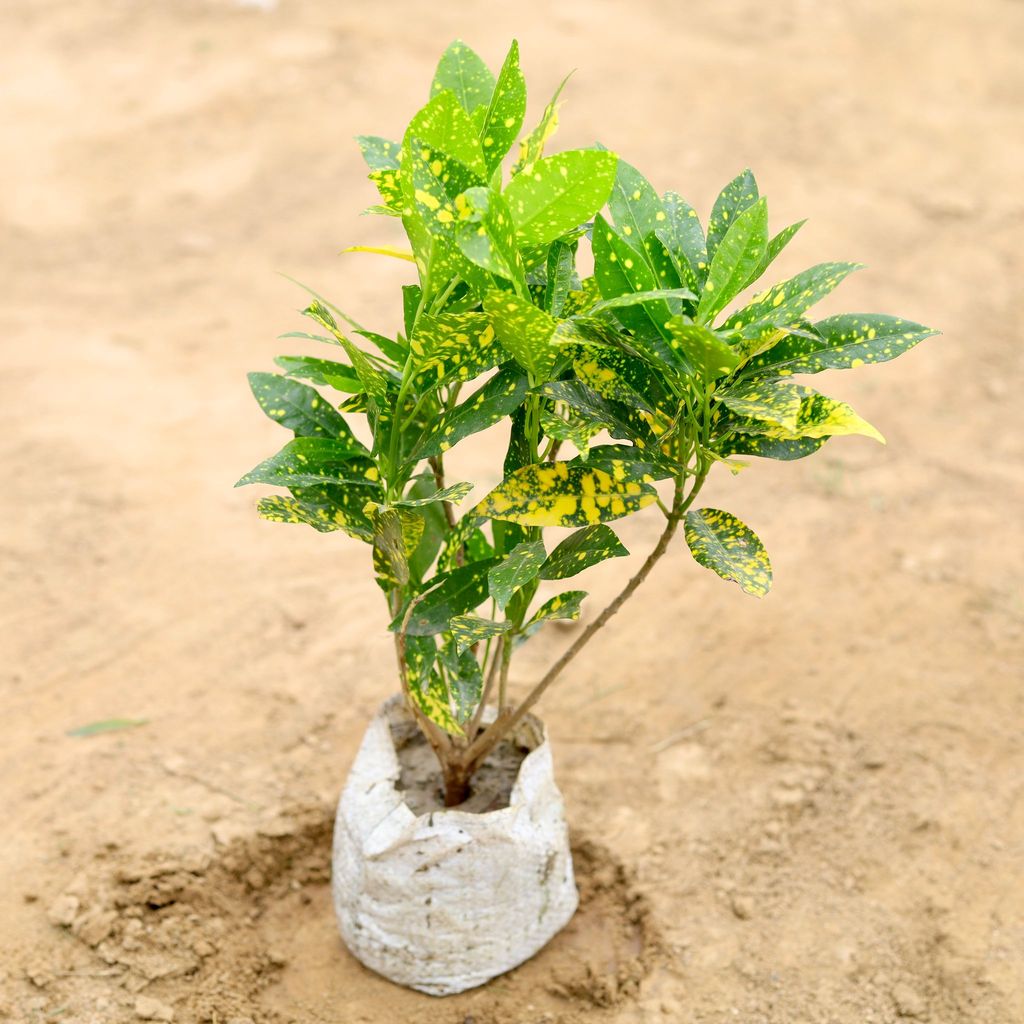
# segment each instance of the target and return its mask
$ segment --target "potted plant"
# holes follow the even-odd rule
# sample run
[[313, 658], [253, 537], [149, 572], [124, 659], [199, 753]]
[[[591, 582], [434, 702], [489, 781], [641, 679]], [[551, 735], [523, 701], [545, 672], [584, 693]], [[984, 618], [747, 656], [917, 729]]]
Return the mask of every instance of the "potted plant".
[[[640, 585], [680, 531], [695, 561], [760, 598], [773, 579], [768, 554], [752, 529], [726, 511], [696, 505], [704, 482], [718, 464], [737, 472], [749, 457], [789, 460], [809, 456], [835, 435], [882, 436], [848, 406], [796, 381], [796, 376], [890, 360], [935, 332], [892, 315], [848, 314], [812, 321], [808, 310], [858, 267], [851, 263], [821, 263], [727, 310], [769, 267], [803, 222], [769, 235], [766, 202], [748, 170], [721, 190], [704, 231], [694, 210], [674, 191], [659, 195], [638, 171], [602, 147], [548, 153], [558, 120], [558, 91], [508, 161], [523, 124], [527, 95], [514, 41], [497, 78], [465, 43], [454, 42], [440, 59], [429, 97], [398, 140], [358, 138], [381, 202], [369, 211], [401, 221], [409, 249], [354, 247], [410, 261], [416, 280], [402, 288], [403, 329], [387, 336], [369, 330], [317, 295], [304, 312], [318, 327], [309, 337], [336, 347], [332, 357], [280, 356], [280, 373], [252, 373], [251, 388], [264, 411], [295, 437], [238, 482], [282, 486], [288, 493], [259, 500], [261, 517], [349, 535], [367, 545], [394, 639], [400, 689], [371, 724], [340, 801], [335, 836], [335, 898], [343, 939], [365, 964], [399, 982], [439, 995], [478, 985], [530, 956], [569, 920], [577, 904], [564, 817], [542, 724], [531, 714], [539, 698]], [[579, 618], [585, 592], [573, 588], [539, 601], [541, 581], [569, 581], [599, 562], [628, 554], [609, 523], [644, 510], [663, 519], [661, 535], [641, 566], [532, 687], [514, 699], [508, 684], [514, 651], [551, 620]], [[446, 458], [466, 438], [486, 429], [503, 433], [502, 482], [467, 508], [471, 482], [449, 480]], [[594, 272], [578, 270], [589, 245]], [[365, 419], [362, 441], [350, 426]]]

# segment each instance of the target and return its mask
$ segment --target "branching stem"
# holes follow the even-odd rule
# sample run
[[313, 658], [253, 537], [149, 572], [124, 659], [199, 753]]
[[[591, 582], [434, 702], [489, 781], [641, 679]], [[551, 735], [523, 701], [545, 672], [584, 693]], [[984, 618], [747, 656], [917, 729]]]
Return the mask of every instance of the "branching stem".
[[512, 710], [502, 707], [497, 718], [459, 754], [460, 759], [471, 772], [504, 737], [519, 723], [556, 679], [647, 578], [654, 566], [666, 552], [681, 519], [701, 489], [707, 473], [702, 470], [695, 479], [688, 495], [684, 497], [682, 481], [677, 479], [672, 507], [664, 529], [656, 545], [640, 568], [615, 598], [556, 661], [521, 703]]

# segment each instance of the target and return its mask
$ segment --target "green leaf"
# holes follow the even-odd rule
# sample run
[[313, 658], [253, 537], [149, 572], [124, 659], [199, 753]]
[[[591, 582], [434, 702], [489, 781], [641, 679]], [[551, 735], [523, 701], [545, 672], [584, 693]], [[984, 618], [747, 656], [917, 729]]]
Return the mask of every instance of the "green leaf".
[[714, 508], [703, 508], [689, 511], [684, 518], [684, 533], [686, 541], [695, 560], [724, 579], [738, 583], [744, 591], [758, 597], [766, 596], [771, 586], [772, 570], [768, 555], [762, 543], [752, 530], [731, 514]]
[[783, 381], [761, 380], [739, 385], [722, 392], [719, 399], [727, 408], [748, 420], [747, 429], [782, 439], [793, 439], [856, 434], [871, 437], [884, 444], [884, 438], [874, 427], [855, 413], [849, 405], [826, 397], [806, 387]]
[[362, 391], [362, 386], [351, 367], [344, 363], [315, 357], [299, 356], [276, 356], [274, 362], [283, 370], [288, 377], [305, 379], [315, 384], [326, 385], [345, 393], [356, 393]]
[[403, 508], [413, 508], [425, 506], [438, 502], [446, 501], [455, 504], [459, 503], [470, 493], [474, 485], [468, 482], [461, 482], [421, 496], [399, 499], [392, 502], [393, 506]]
[[491, 378], [469, 398], [457, 406], [440, 420], [433, 431], [425, 438], [414, 455], [418, 459], [441, 455], [464, 438], [487, 428], [501, 420], [522, 404], [528, 389], [527, 379], [517, 367], [508, 365]]
[[708, 223], [707, 238], [707, 259], [712, 260], [718, 246], [734, 220], [746, 209], [758, 200], [758, 188], [752, 172], [748, 169], [742, 172], [723, 189], [716, 200]]
[[[630, 246], [615, 233], [601, 215], [595, 218], [592, 241], [595, 274], [603, 299], [608, 300], [627, 294], [658, 291], [658, 282], [652, 269]], [[644, 302], [639, 307], [627, 306], [615, 310], [615, 317], [634, 334], [634, 346], [652, 362], [662, 364], [666, 367], [678, 367], [678, 359], [663, 337], [673, 313], [664, 299]]]
[[609, 431], [613, 437], [629, 440], [641, 447], [656, 447], [657, 443], [646, 422], [636, 416], [627, 408], [616, 407], [611, 400], [604, 398], [581, 380], [562, 380], [547, 383], [538, 389], [538, 393], [558, 401], [564, 402], [579, 413], [592, 425], [594, 433], [603, 429]]
[[550, 243], [594, 216], [607, 200], [614, 181], [617, 158], [614, 154], [596, 150], [575, 150], [535, 161], [529, 171], [521, 173], [512, 179], [504, 193], [515, 220], [519, 237], [525, 243], [539, 245]]
[[408, 671], [408, 676], [410, 687], [415, 690], [420, 689], [429, 684], [429, 677], [437, 657], [437, 651], [436, 642], [433, 636], [423, 637], [405, 636], [405, 661]]
[[747, 431], [757, 429], [757, 425], [738, 420], [735, 426], [736, 433], [732, 433], [715, 446], [716, 453], [724, 458], [734, 455], [760, 457], [783, 461], [791, 461], [807, 457], [820, 449], [828, 439], [828, 436], [792, 439], [780, 438]]
[[315, 486], [320, 484], [343, 485], [367, 489], [365, 501], [380, 490], [379, 474], [375, 465], [370, 459], [363, 457], [366, 449], [357, 449], [344, 440], [319, 437], [298, 437], [284, 446], [278, 453], [267, 459], [241, 478], [235, 486], [259, 483], [289, 487]]
[[579, 465], [585, 468], [595, 468], [602, 469], [606, 472], [615, 472], [618, 465], [625, 464], [631, 477], [648, 482], [676, 477], [683, 469], [656, 451], [640, 449], [630, 445], [614, 444], [593, 446], [589, 451], [586, 462], [574, 460], [569, 465]]
[[824, 263], [815, 266], [757, 295], [747, 306], [731, 315], [724, 323], [723, 329], [735, 331], [745, 337], [758, 341], [768, 338], [778, 329], [799, 320], [813, 305], [836, 288], [843, 279], [862, 265], [851, 263]]
[[484, 301], [484, 308], [490, 317], [499, 340], [521, 366], [529, 372], [535, 380], [546, 380], [561, 354], [552, 339], [558, 324], [554, 318], [528, 301], [506, 292], [495, 292], [488, 293]]
[[785, 228], [769, 240], [764, 257], [748, 279], [747, 286], [752, 284], [761, 277], [768, 268], [806, 222], [806, 220], [801, 220]]
[[327, 437], [341, 441], [351, 453], [368, 454], [364, 446], [356, 439], [342, 416], [314, 388], [278, 374], [268, 373], [249, 373], [248, 380], [254, 396], [267, 416], [293, 432], [296, 437]]
[[539, 422], [544, 434], [559, 441], [572, 443], [583, 456], [587, 453], [590, 439], [603, 428], [569, 408], [564, 415], [546, 406], [542, 406], [539, 411]]
[[561, 315], [567, 299], [573, 287], [579, 284], [575, 269], [575, 255], [572, 246], [557, 240], [550, 247], [546, 262], [546, 277], [544, 301], [544, 309], [557, 319]]
[[489, 104], [495, 85], [494, 76], [480, 57], [461, 40], [455, 40], [446, 49], [439, 61], [431, 87], [431, 95], [435, 96], [445, 90], [450, 90], [464, 110], [471, 114], [478, 106]]
[[501, 194], [484, 187], [474, 187], [456, 198], [455, 205], [459, 218], [455, 237], [463, 254], [473, 263], [492, 274], [510, 280], [521, 295], [527, 292], [525, 270], [516, 239], [516, 230], [508, 205]]
[[714, 253], [697, 309], [696, 318], [705, 323], [711, 321], [746, 285], [756, 268], [761, 264], [767, 250], [767, 203], [761, 198], [736, 215]]
[[695, 323], [687, 323], [681, 318], [673, 318], [670, 322], [670, 330], [681, 351], [703, 381], [709, 382], [730, 374], [735, 370], [741, 359], [741, 353], [729, 345], [708, 328]]
[[485, 312], [443, 313], [436, 316], [421, 315], [410, 342], [414, 371], [423, 378], [422, 383], [426, 387], [428, 375], [439, 384], [453, 380], [468, 381], [506, 360], [508, 355], [497, 342], [493, 325]]
[[457, 721], [462, 725], [471, 718], [482, 696], [483, 682], [481, 667], [473, 653], [469, 651], [458, 652], [457, 644], [453, 638], [443, 644], [440, 654], [440, 659], [445, 669], [448, 684], [449, 700]]
[[410, 687], [410, 696], [425, 716], [450, 734], [459, 736], [463, 735], [463, 730], [451, 707], [448, 691], [439, 675], [433, 672], [425, 686]]
[[662, 198], [667, 220], [656, 229], [656, 234], [675, 258], [682, 282], [697, 292], [706, 277], [708, 266], [708, 253], [704, 234], [696, 211], [676, 193], [669, 191]]
[[[363, 510], [368, 498], [367, 492], [362, 488], [351, 488], [322, 486], [311, 488], [294, 488], [292, 497], [274, 496], [261, 499], [256, 507], [261, 518], [275, 522], [309, 525], [319, 532], [331, 532], [341, 530], [358, 539], [371, 542], [373, 534], [372, 525]], [[376, 497], [384, 497], [381, 491]]]
[[500, 72], [490, 100], [480, 133], [481, 142], [488, 170], [492, 172], [501, 162], [512, 146], [521, 129], [526, 108], [526, 87], [524, 77], [519, 67], [519, 50], [517, 41], [513, 40]]
[[808, 344], [806, 339], [787, 337], [757, 358], [758, 368], [775, 375], [786, 376], [797, 373], [815, 373], [828, 369], [854, 368], [862, 365], [885, 362], [895, 358], [938, 332], [922, 325], [893, 316], [882, 314], [840, 314], [818, 322], [814, 326], [821, 339], [819, 344]]
[[[488, 171], [476, 128], [454, 92], [442, 91], [436, 95], [411, 120], [405, 135], [405, 146], [414, 151], [423, 145], [437, 152], [430, 155], [430, 160], [439, 160], [447, 166], [447, 173], [457, 173], [456, 162], [477, 178], [455, 190], [460, 191], [470, 184], [486, 184]], [[446, 171], [440, 168], [434, 170], [435, 177], [441, 177]]]
[[373, 543], [373, 566], [379, 581], [386, 590], [396, 587], [403, 586], [409, 582], [410, 576], [402, 519], [397, 510], [390, 508], [376, 508], [369, 515], [374, 528]]
[[532, 169], [533, 165], [542, 157], [546, 143], [556, 132], [558, 125], [558, 99], [570, 76], [566, 76], [556, 90], [552, 98], [546, 106], [539, 123], [521, 143], [518, 158], [511, 172], [513, 176]]
[[646, 260], [651, 262], [644, 243], [645, 238], [667, 222], [667, 215], [661, 198], [647, 180], [635, 167], [620, 159], [617, 165], [615, 182], [609, 200], [609, 207], [613, 222], [620, 236]]
[[450, 623], [450, 631], [455, 642], [457, 654], [461, 654], [471, 647], [480, 642], [503, 634], [511, 628], [511, 622], [498, 622], [480, 617], [476, 615], [461, 615], [453, 617]]
[[501, 611], [505, 609], [513, 595], [523, 586], [536, 578], [545, 559], [546, 553], [541, 539], [517, 544], [507, 556], [490, 570], [488, 574], [489, 593]]
[[613, 400], [639, 411], [654, 414], [659, 404], [666, 398], [647, 365], [639, 359], [624, 352], [598, 346], [582, 345], [572, 365], [577, 378], [603, 397]]
[[[434, 578], [430, 583], [441, 583], [438, 587], [430, 592], [414, 609], [410, 617], [407, 633], [413, 636], [433, 635], [447, 629], [450, 621], [454, 616], [473, 611], [487, 598], [487, 575], [490, 568], [497, 564], [497, 558], [488, 558], [458, 568]], [[404, 609], [392, 622], [389, 628], [393, 631], [400, 630], [405, 614]]]
[[603, 524], [597, 524], [579, 529], [557, 545], [540, 569], [540, 579], [555, 580], [572, 577], [589, 567], [607, 559], [625, 556], [629, 553], [611, 528]]
[[696, 299], [694, 293], [688, 289], [681, 288], [661, 288], [648, 291], [640, 291], [621, 295], [596, 303], [589, 311], [590, 315], [596, 315], [606, 310], [615, 310], [626, 307], [633, 306], [656, 300], [673, 299]]
[[523, 637], [528, 638], [538, 631], [544, 623], [556, 619], [575, 621], [580, 618], [582, 600], [588, 595], [584, 591], [567, 591], [552, 598], [543, 604], [522, 630]]
[[371, 364], [365, 353], [350, 341], [338, 327], [330, 312], [322, 302], [315, 300], [302, 313], [330, 331], [344, 348], [365, 391], [375, 402], [381, 405], [385, 404], [387, 391], [387, 378]]
[[402, 215], [405, 205], [403, 187], [402, 172], [400, 168], [383, 167], [379, 169], [372, 171], [368, 177], [375, 185], [383, 201], [383, 207], [391, 215]]
[[398, 169], [400, 165], [400, 153], [401, 147], [399, 143], [375, 136], [357, 136], [356, 140], [368, 167], [372, 170]]
[[505, 520], [531, 526], [580, 526], [609, 521], [628, 515], [654, 502], [658, 495], [652, 486], [641, 479], [632, 476], [629, 464], [622, 461], [609, 463], [609, 470], [560, 462], [527, 465], [507, 477], [476, 506], [474, 513], [493, 519]]
[[115, 718], [92, 722], [69, 730], [65, 734], [71, 737], [82, 738], [118, 731], [122, 731], [139, 727], [148, 723], [149, 719]]

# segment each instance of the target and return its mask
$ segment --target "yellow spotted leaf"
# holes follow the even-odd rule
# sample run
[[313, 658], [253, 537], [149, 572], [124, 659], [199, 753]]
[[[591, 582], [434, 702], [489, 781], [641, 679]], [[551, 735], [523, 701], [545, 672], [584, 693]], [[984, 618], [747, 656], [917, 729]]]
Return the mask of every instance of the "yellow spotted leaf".
[[684, 518], [684, 535], [690, 551], [697, 562], [715, 572], [724, 579], [738, 583], [744, 591], [758, 597], [765, 596], [772, 585], [772, 570], [768, 555], [762, 543], [753, 531], [732, 514], [712, 507], [689, 511]]
[[562, 462], [525, 466], [511, 474], [476, 506], [474, 513], [491, 518], [532, 526], [584, 526], [618, 519], [637, 511], [656, 501], [657, 493], [649, 483], [635, 475], [630, 465], [623, 461], [611, 461], [606, 469]]

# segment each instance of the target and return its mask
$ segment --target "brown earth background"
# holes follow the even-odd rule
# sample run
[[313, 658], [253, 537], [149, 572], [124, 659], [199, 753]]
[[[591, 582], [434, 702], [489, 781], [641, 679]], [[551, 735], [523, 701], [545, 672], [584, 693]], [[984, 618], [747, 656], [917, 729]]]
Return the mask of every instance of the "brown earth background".
[[[764, 1024], [1017, 1024], [1024, 1019], [1024, 762], [1021, 339], [1024, 4], [1010, 0], [516, 3], [373, 4], [285, 0], [267, 11], [222, 0], [8, 0], [0, 6], [0, 303], [2, 724], [0, 728], [0, 1018], [16, 1021], [354, 1022], [432, 1024], [621, 1024], [652, 1021]], [[331, 811], [369, 714], [396, 685], [383, 604], [356, 542], [260, 521], [234, 480], [285, 440], [253, 403], [243, 375], [302, 345], [275, 337], [301, 325], [303, 294], [276, 272], [296, 275], [377, 329], [396, 329], [406, 264], [336, 253], [346, 243], [396, 243], [395, 223], [357, 214], [375, 200], [352, 135], [396, 136], [425, 96], [438, 52], [459, 34], [497, 67], [513, 34], [520, 38], [534, 121], [564, 72], [573, 67], [558, 145], [603, 142], [706, 213], [719, 186], [747, 164], [756, 170], [776, 228], [806, 215], [811, 221], [780, 261], [779, 278], [827, 258], [867, 263], [823, 308], [896, 312], [944, 331], [896, 363], [821, 382], [880, 427], [890, 444], [839, 438], [811, 460], [715, 476], [706, 503], [730, 508], [760, 532], [777, 566], [774, 592], [760, 603], [695, 566], [681, 544], [544, 703], [575, 838], [584, 905], [574, 924], [530, 964], [476, 992], [439, 1002], [395, 987], [363, 970], [339, 945], [326, 889]], [[502, 437], [466, 444], [459, 477], [493, 484]], [[577, 626], [526, 647], [514, 682], [526, 686]], [[112, 716], [146, 720], [137, 728], [82, 739], [67, 730]], [[592, 574], [591, 616], [629, 566], [616, 561]], [[628, 548], [642, 554], [659, 528], [646, 514], [621, 527]]]

